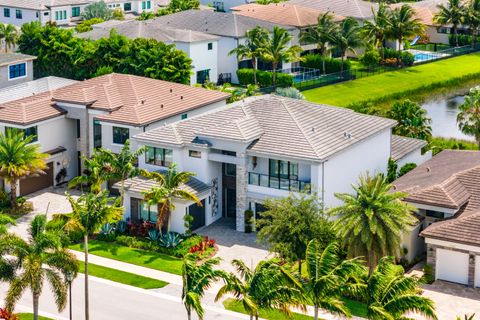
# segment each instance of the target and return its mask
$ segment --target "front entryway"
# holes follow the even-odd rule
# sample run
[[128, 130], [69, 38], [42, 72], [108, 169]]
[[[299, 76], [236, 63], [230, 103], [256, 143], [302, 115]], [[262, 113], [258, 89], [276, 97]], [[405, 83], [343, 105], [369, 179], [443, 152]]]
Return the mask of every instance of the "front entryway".
[[236, 164], [222, 163], [222, 187], [223, 193], [222, 191], [223, 213], [223, 217], [231, 218], [235, 218], [236, 216]]
[[54, 182], [53, 176], [54, 172], [53, 167], [54, 166], [53, 162], [47, 163], [47, 169], [44, 170], [45, 174], [41, 174], [37, 176], [28, 177], [28, 178], [20, 180], [20, 188], [19, 192], [20, 196], [24, 196], [46, 188], [53, 186]]
[[193, 218], [193, 220], [191, 226], [191, 230], [195, 230], [201, 227], [205, 226], [205, 199], [201, 201], [201, 206], [194, 204], [189, 207], [189, 213]]

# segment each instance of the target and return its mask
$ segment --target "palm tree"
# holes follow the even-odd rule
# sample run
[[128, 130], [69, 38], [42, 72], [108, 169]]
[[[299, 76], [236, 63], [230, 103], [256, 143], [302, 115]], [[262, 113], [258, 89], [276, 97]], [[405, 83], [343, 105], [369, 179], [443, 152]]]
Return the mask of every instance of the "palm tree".
[[342, 62], [341, 67], [341, 71], [343, 75], [344, 68], [344, 60], [346, 56], [347, 52], [351, 52], [355, 54], [355, 49], [361, 45], [360, 30], [361, 30], [357, 21], [353, 18], [349, 17], [342, 21], [340, 25], [334, 31], [331, 36], [331, 40], [334, 45], [340, 53]]
[[325, 76], [326, 71], [325, 60], [330, 51], [331, 34], [335, 30], [336, 26], [333, 15], [329, 12], [327, 12], [318, 16], [317, 25], [309, 29], [301, 34], [301, 41], [308, 43], [316, 43], [321, 56], [323, 57], [322, 62], [322, 72]]
[[367, 281], [365, 292], [368, 309], [368, 319], [377, 320], [392, 319], [406, 319], [406, 314], [411, 312], [418, 313], [424, 316], [428, 319], [437, 319], [435, 313], [434, 302], [428, 298], [418, 294], [420, 287], [420, 280], [415, 276], [405, 276], [402, 266], [395, 265], [393, 257], [383, 257]]
[[142, 175], [150, 179], [154, 179], [157, 183], [157, 185], [143, 195], [150, 205], [157, 205], [158, 209], [157, 222], [157, 227], [160, 229], [168, 230], [170, 217], [173, 210], [175, 209], [174, 200], [176, 198], [197, 203], [197, 205], [201, 205], [201, 203], [195, 194], [184, 188], [183, 185], [187, 183], [194, 174], [190, 172], [177, 172], [175, 163], [168, 168], [167, 172], [163, 173], [142, 171]]
[[430, 141], [432, 134], [432, 130], [430, 125], [431, 121], [427, 114], [426, 110], [424, 109], [416, 103], [409, 100], [405, 100], [400, 102], [398, 101], [394, 103], [392, 107], [387, 113], [388, 117], [397, 121], [397, 125], [393, 128], [393, 133], [399, 135], [419, 139]]
[[465, 24], [469, 28], [471, 35], [471, 42], [473, 48], [476, 42], [476, 38], [477, 38], [480, 27], [480, 0], [471, 0], [466, 8], [464, 8], [463, 24]]
[[29, 230], [29, 240], [27, 241], [16, 235], [12, 234], [8, 234], [0, 238], [0, 246], [2, 253], [15, 257], [17, 269], [20, 271], [11, 282], [5, 299], [6, 305], [8, 310], [13, 310], [16, 303], [21, 297], [25, 290], [29, 288], [33, 296], [33, 306], [34, 320], [38, 320], [39, 298], [42, 292], [45, 279], [49, 283], [52, 291], [55, 298], [55, 302], [59, 311], [63, 310], [66, 304], [67, 298], [67, 286], [63, 276], [66, 272], [78, 273], [78, 262], [73, 254], [66, 249], [62, 247], [61, 235], [53, 232], [47, 232], [45, 228], [47, 220], [46, 215], [37, 215], [31, 222]]
[[121, 181], [120, 196], [121, 201], [119, 205], [123, 205], [125, 190], [124, 184], [126, 179], [136, 176], [141, 172], [135, 164], [138, 162], [138, 157], [145, 153], [147, 149], [145, 146], [139, 148], [135, 151], [132, 151], [130, 147], [130, 142], [131, 141], [127, 140], [121, 150], [118, 154], [113, 153], [110, 149], [100, 149], [100, 153], [104, 155], [100, 156], [110, 165], [110, 178]]
[[10, 24], [6, 24], [0, 23], [0, 39], [4, 39], [3, 40], [5, 44], [5, 52], [8, 52], [15, 44], [18, 38], [18, 31], [16, 27], [14, 25]]
[[292, 39], [292, 35], [288, 33], [288, 31], [280, 27], [275, 26], [272, 35], [269, 34], [263, 45], [261, 52], [262, 54], [261, 59], [272, 64], [272, 80], [274, 87], [276, 84], [276, 73], [279, 63], [286, 62], [291, 62], [299, 59], [299, 56], [302, 51], [301, 47], [297, 45], [290, 46], [290, 42]]
[[230, 273], [226, 279], [226, 283], [218, 292], [214, 301], [220, 300], [225, 294], [232, 294], [236, 300], [241, 302], [244, 308], [248, 313], [251, 319], [258, 319], [260, 310], [279, 310], [291, 316], [290, 308], [293, 307], [304, 309], [303, 299], [301, 289], [301, 284], [285, 269], [272, 260], [262, 261], [253, 269], [248, 268], [243, 261], [235, 259], [231, 263], [236, 269], [237, 273]]
[[68, 188], [74, 188], [79, 186], [83, 192], [83, 186], [88, 184], [90, 192], [95, 193], [101, 192], [102, 184], [107, 181], [112, 177], [112, 173], [113, 169], [111, 163], [107, 162], [110, 160], [106, 155], [106, 153], [96, 149], [93, 154], [92, 158], [82, 157], [84, 166], [84, 171], [82, 175], [75, 177], [69, 181]]
[[39, 144], [31, 144], [34, 137], [30, 136], [25, 137], [23, 131], [13, 129], [9, 129], [4, 133], [0, 133], [0, 175], [11, 188], [10, 194], [11, 202], [11, 209], [16, 208], [17, 204], [17, 185], [19, 180], [32, 175], [44, 174], [43, 170], [47, 168], [45, 161], [48, 155], [39, 152]]
[[457, 123], [460, 129], [464, 134], [469, 135], [474, 137], [478, 145], [479, 150], [480, 148], [480, 86], [471, 89], [469, 93], [465, 98], [464, 102], [459, 108], [460, 111], [457, 116]]
[[99, 231], [103, 224], [115, 222], [121, 219], [124, 209], [120, 204], [120, 200], [112, 197], [108, 197], [108, 191], [104, 191], [97, 193], [88, 193], [81, 196], [76, 200], [66, 192], [67, 199], [69, 200], [73, 212], [70, 214], [63, 214], [55, 215], [53, 220], [63, 224], [63, 230], [69, 232], [73, 231], [82, 233], [84, 240], [84, 251], [85, 257], [84, 261], [85, 287], [85, 314], [86, 320], [89, 320], [89, 301], [88, 278], [88, 246], [89, 236]]
[[412, 213], [413, 207], [401, 201], [407, 194], [399, 192], [390, 192], [391, 186], [383, 175], [379, 174], [373, 177], [368, 174], [360, 176], [358, 185], [352, 186], [355, 194], [343, 193], [336, 193], [335, 197], [343, 202], [344, 204], [330, 210], [331, 214], [338, 215], [338, 219], [333, 223], [342, 244], [346, 249], [350, 257], [364, 256], [370, 272], [372, 273], [380, 257], [387, 255], [397, 255], [400, 247], [402, 234], [414, 223], [415, 219]]
[[[351, 317], [350, 311], [345, 305], [339, 296], [362, 283], [357, 276], [361, 276], [364, 272], [364, 269], [357, 259], [343, 260], [340, 256], [340, 249], [337, 243], [332, 243], [322, 250], [318, 240], [311, 240], [308, 245], [306, 251], [307, 273], [308, 275], [304, 284], [304, 291], [309, 300], [311, 300], [314, 306], [314, 319], [317, 320], [319, 308], [323, 309], [341, 316]], [[353, 289], [349, 291], [355, 292], [357, 290]]]
[[14, 219], [7, 215], [0, 213], [0, 235], [5, 234], [7, 231], [7, 227], [5, 227], [9, 224], [14, 225], [16, 224], [16, 221]]
[[[13, 261], [7, 257], [3, 250], [9, 248], [0, 248], [0, 281], [10, 281], [14, 278], [16, 266], [14, 261]], [[7, 215], [0, 213], [0, 238], [7, 233], [7, 224], [15, 225], [16, 221]]]
[[201, 303], [201, 300], [204, 295], [206, 290], [211, 286], [211, 283], [221, 278], [225, 278], [227, 274], [223, 271], [213, 269], [220, 262], [220, 258], [210, 258], [198, 263], [194, 254], [188, 254], [183, 258], [182, 277], [183, 281], [182, 300], [187, 312], [187, 319], [190, 320], [192, 311], [195, 311], [200, 320], [203, 320], [205, 313]]
[[439, 10], [437, 14], [434, 17], [435, 22], [440, 23], [438, 24], [444, 25], [451, 24], [452, 26], [451, 31], [454, 35], [455, 41], [457, 48], [459, 44], [458, 41], [458, 26], [463, 23], [464, 15], [464, 8], [461, 0], [448, 0], [448, 4], [445, 6], [444, 4], [440, 4], [437, 6]]
[[[391, 11], [387, 5], [383, 2], [379, 4], [378, 12], [376, 12], [372, 9], [373, 19], [365, 21], [361, 29], [361, 34], [367, 41], [371, 41], [376, 48], [382, 47], [382, 49], [385, 45], [386, 36], [388, 32], [388, 24], [387, 22], [391, 13]], [[384, 50], [382, 50], [382, 59], [384, 56]]]
[[400, 7], [393, 9], [388, 20], [388, 33], [387, 38], [395, 40], [398, 42], [398, 66], [401, 62], [401, 52], [404, 40], [412, 37], [423, 32], [424, 26], [419, 18], [415, 18], [415, 12], [411, 6], [405, 4]]
[[261, 51], [265, 42], [268, 37], [268, 31], [265, 29], [258, 26], [253, 29], [246, 32], [246, 39], [244, 44], [238, 45], [236, 49], [231, 50], [228, 55], [236, 54], [238, 60], [249, 59], [251, 60], [253, 71], [254, 83], [256, 86], [257, 82], [256, 74], [257, 72], [257, 63], [258, 59], [261, 55]]

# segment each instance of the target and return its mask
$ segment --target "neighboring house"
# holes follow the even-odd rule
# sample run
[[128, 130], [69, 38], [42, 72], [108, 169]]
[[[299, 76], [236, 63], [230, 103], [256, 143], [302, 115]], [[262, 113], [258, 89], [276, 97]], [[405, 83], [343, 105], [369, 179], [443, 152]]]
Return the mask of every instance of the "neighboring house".
[[413, 163], [417, 164], [422, 163], [428, 160], [432, 157], [432, 152], [429, 150], [425, 152], [422, 152], [422, 148], [429, 144], [424, 140], [417, 139], [395, 135], [392, 135], [392, 146], [396, 146], [392, 150], [391, 158], [397, 163], [399, 171], [406, 163]]
[[[176, 163], [179, 170], [196, 173], [194, 184], [201, 186], [198, 193], [205, 206], [201, 208], [180, 201], [171, 219], [171, 229], [178, 232], [184, 232], [183, 218], [192, 208], [195, 228], [209, 224], [223, 216], [235, 218], [237, 231], [244, 231], [244, 211], [251, 208], [257, 217], [264, 209], [262, 203], [266, 198], [287, 196], [290, 191], [315, 192], [323, 201], [325, 207], [331, 207], [339, 204], [339, 200], [334, 197], [334, 192], [351, 192], [351, 184], [358, 180], [359, 175], [366, 172], [386, 172], [387, 163], [392, 151], [391, 128], [396, 124], [393, 120], [356, 113], [348, 109], [315, 104], [304, 101], [274, 96], [264, 96], [247, 99], [217, 111], [158, 128], [135, 136], [134, 142], [149, 147], [146, 156], [139, 159], [139, 167], [151, 171], [165, 170], [171, 163]], [[138, 213], [146, 204], [141, 193], [148, 189], [149, 183], [137, 178], [129, 181], [126, 196], [126, 218], [136, 219], [143, 215]], [[149, 215], [155, 218], [157, 208], [150, 208]], [[207, 191], [204, 185], [210, 186]]]
[[33, 61], [36, 57], [24, 54], [18, 53], [0, 53], [0, 88], [2, 88], [29, 81], [33, 80]]
[[323, 12], [329, 12], [333, 14], [345, 17], [352, 17], [360, 21], [369, 20], [373, 18], [373, 12], [376, 12], [378, 9], [378, 3], [365, 1], [361, 0], [291, 0], [286, 2], [287, 3], [305, 7], [317, 10]]
[[444, 150], [434, 157], [395, 181], [392, 190], [405, 192], [409, 195], [403, 200], [416, 207], [419, 218], [419, 222], [410, 236], [416, 246], [407, 249], [412, 252], [425, 253], [425, 246], [419, 235], [425, 239], [427, 250], [427, 261], [433, 268], [435, 279], [449, 281], [467, 285], [480, 287], [480, 215], [480, 152], [476, 151], [450, 150]]
[[[160, 28], [165, 27], [188, 30], [211, 34], [219, 37], [218, 42], [218, 56], [217, 67], [218, 79], [211, 78], [211, 81], [220, 83], [227, 82], [238, 83], [238, 79], [236, 73], [239, 67], [248, 67], [248, 61], [243, 61], [239, 64], [235, 55], [229, 55], [229, 52], [245, 42], [245, 35], [247, 31], [259, 26], [271, 31], [277, 24], [248, 17], [231, 13], [214, 12], [205, 10], [189, 10], [181, 12], [167, 15], [151, 20], [152, 26], [156, 25]], [[295, 39], [298, 39], [298, 32], [295, 28], [287, 26], [282, 26], [290, 31]], [[286, 69], [291, 67], [291, 63], [284, 63], [282, 67]], [[296, 44], [293, 40], [291, 44]]]
[[228, 12], [232, 10], [232, 8], [241, 5], [246, 4], [253, 3], [256, 1], [254, 0], [200, 0], [201, 5], [211, 7], [215, 9], [215, 11], [220, 12]]
[[217, 66], [218, 60], [218, 41], [219, 37], [205, 33], [182, 29], [175, 29], [152, 23], [152, 20], [142, 21], [131, 20], [133, 21], [116, 21], [116, 24], [109, 21], [94, 26], [93, 30], [85, 33], [81, 33], [76, 36], [96, 40], [102, 38], [108, 38], [112, 29], [115, 29], [118, 33], [131, 39], [140, 38], [152, 39], [169, 44], [175, 44], [176, 47], [186, 53], [192, 60], [192, 72], [190, 83], [192, 85], [197, 83], [202, 84], [206, 81], [210, 80], [216, 82], [218, 78]]
[[23, 195], [55, 184], [54, 179], [61, 168], [66, 168], [66, 181], [77, 175], [82, 171], [81, 155], [91, 156], [95, 148], [103, 147], [119, 153], [127, 139], [138, 133], [144, 132], [183, 119], [216, 109], [225, 105], [228, 94], [185, 85], [131, 75], [111, 74], [79, 82], [75, 82], [57, 89], [52, 88], [42, 93], [26, 95], [22, 98], [0, 104], [0, 132], [6, 127], [13, 127], [25, 130], [26, 134], [35, 135], [42, 151], [52, 155], [47, 161], [49, 168], [47, 174], [22, 180], [20, 184], [19, 193]]
[[[19, 26], [34, 21], [39, 21], [43, 25], [49, 22], [55, 23], [58, 25], [68, 25], [81, 20], [83, 11], [87, 5], [97, 1], [93, 0], [2, 0], [0, 3], [0, 23], [7, 23]], [[126, 12], [131, 12], [137, 14], [144, 12], [150, 12], [155, 10], [155, 4], [154, 0], [105, 0], [111, 9], [119, 8]]]

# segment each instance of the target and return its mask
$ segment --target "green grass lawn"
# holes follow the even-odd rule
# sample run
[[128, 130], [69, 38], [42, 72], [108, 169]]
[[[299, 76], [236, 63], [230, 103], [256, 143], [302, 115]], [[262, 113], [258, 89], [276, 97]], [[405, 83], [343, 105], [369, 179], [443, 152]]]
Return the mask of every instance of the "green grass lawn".
[[[33, 320], [33, 313], [19, 313], [18, 316], [19, 316], [19, 320]], [[39, 316], [38, 320], [53, 320], [53, 319], [45, 317]]]
[[304, 91], [303, 92], [307, 100], [314, 102], [345, 107], [353, 103], [365, 101], [386, 99], [390, 97], [395, 98], [404, 95], [404, 98], [408, 98], [410, 93], [423, 90], [429, 91], [436, 86], [441, 86], [456, 80], [464, 78], [472, 77], [477, 74], [480, 80], [480, 53], [475, 53], [412, 67], [355, 80]]
[[[314, 318], [312, 317], [301, 314], [295, 313], [290, 318], [284, 314], [279, 311], [260, 311], [259, 316], [262, 318], [270, 320], [310, 320]], [[223, 303], [225, 309], [236, 312], [247, 314], [242, 304], [238, 302], [233, 299], [226, 299]]]
[[[169, 283], [163, 281], [150, 278], [139, 275], [126, 272], [101, 266], [93, 264], [89, 264], [89, 275], [117, 282], [124, 284], [141, 288], [146, 289], [162, 288]], [[84, 274], [84, 264], [80, 262], [80, 272]]]
[[[159, 253], [137, 249], [119, 245], [114, 243], [104, 242], [96, 240], [89, 240], [89, 253], [95, 255], [141, 266], [175, 274], [180, 275], [182, 267], [182, 262], [180, 259], [167, 255]], [[83, 244], [77, 244], [70, 246], [70, 249], [79, 251], [83, 251]]]
[[367, 305], [361, 302], [355, 301], [357, 300], [352, 300], [347, 298], [343, 298], [344, 304], [348, 307], [350, 311], [353, 316], [361, 317], [365, 318], [367, 315]]

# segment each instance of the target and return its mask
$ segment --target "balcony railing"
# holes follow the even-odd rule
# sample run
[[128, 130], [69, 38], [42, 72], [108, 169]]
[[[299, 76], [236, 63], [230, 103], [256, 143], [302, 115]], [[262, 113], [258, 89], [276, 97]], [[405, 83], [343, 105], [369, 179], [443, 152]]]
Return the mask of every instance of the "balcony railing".
[[304, 192], [311, 193], [311, 181], [302, 181], [294, 179], [290, 179], [274, 177], [268, 175], [250, 172], [249, 173], [249, 184], [264, 187], [277, 189], [296, 192]]

